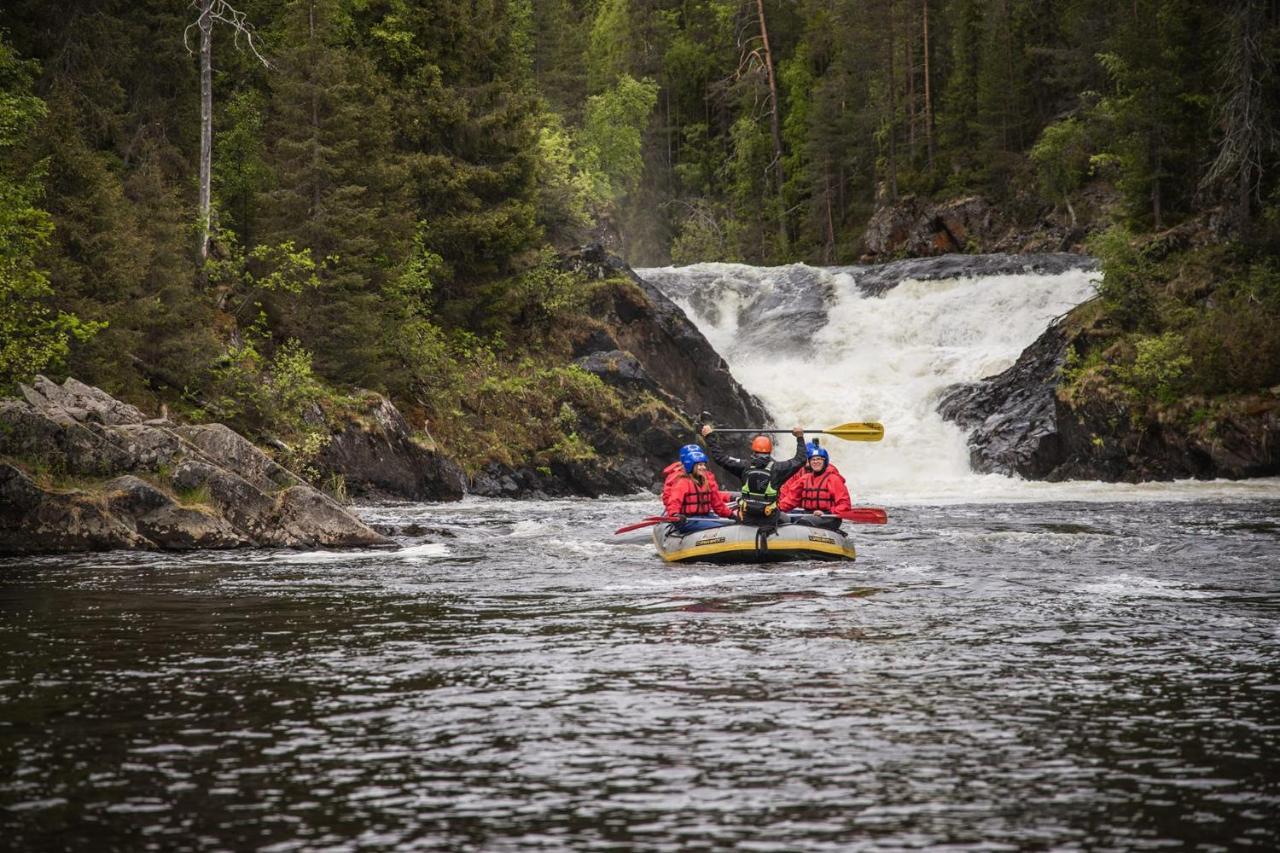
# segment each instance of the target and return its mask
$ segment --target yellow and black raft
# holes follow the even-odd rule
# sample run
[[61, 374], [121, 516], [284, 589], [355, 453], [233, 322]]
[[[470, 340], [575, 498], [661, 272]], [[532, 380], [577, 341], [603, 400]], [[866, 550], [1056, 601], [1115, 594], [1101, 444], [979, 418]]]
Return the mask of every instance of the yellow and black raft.
[[856, 557], [854, 546], [845, 532], [797, 523], [784, 523], [771, 528], [735, 523], [684, 532], [679, 524], [665, 523], [653, 526], [653, 540], [660, 556], [667, 562], [764, 563], [794, 560], [853, 561]]

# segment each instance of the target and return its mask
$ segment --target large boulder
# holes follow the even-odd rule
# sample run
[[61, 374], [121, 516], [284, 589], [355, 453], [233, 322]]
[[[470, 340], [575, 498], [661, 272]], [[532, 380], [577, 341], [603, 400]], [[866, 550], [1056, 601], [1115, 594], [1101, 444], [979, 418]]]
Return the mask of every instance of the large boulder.
[[0, 400], [0, 553], [58, 552], [114, 548], [221, 548], [247, 546], [297, 547], [386, 545], [391, 543], [318, 490], [313, 489], [234, 432], [221, 425], [180, 426], [153, 418], [71, 378], [60, 387], [42, 377], [22, 389], [25, 400]]
[[623, 285], [601, 291], [591, 306], [591, 314], [602, 326], [578, 330], [573, 349], [576, 357], [618, 360], [621, 353], [629, 354], [641, 371], [669, 396], [681, 412], [695, 421], [702, 412], [710, 412], [721, 425], [748, 425], [767, 421], [767, 413], [762, 403], [742, 388], [729, 372], [728, 365], [678, 306], [619, 259], [606, 253], [599, 245], [591, 245], [564, 256], [561, 264], [592, 279], [620, 279]]
[[320, 453], [318, 465], [324, 472], [340, 475], [349, 493], [363, 497], [392, 497], [416, 500], [458, 500], [465, 491], [465, 475], [458, 465], [438, 453], [416, 435], [404, 417], [390, 401], [379, 395], [369, 395], [366, 409], [360, 417], [348, 416], [335, 428], [330, 440]]
[[1135, 412], [1130, 402], [1113, 389], [1096, 382], [1069, 396], [1058, 385], [1068, 349], [1087, 331], [1064, 323], [1051, 326], [1004, 373], [976, 382], [951, 386], [940, 398], [938, 410], [946, 418], [969, 430], [970, 463], [974, 470], [1055, 481], [1071, 479], [1138, 482], [1148, 480], [1242, 478], [1280, 474], [1280, 387], [1268, 393], [1215, 401], [1187, 399], [1152, 416]]
[[995, 244], [1009, 232], [1009, 225], [994, 206], [979, 195], [939, 202], [926, 201], [914, 196], [905, 196], [896, 203], [879, 208], [868, 223], [863, 236], [863, 247], [866, 258], [872, 260], [905, 255], [919, 257], [934, 256], [959, 252], [984, 251]]

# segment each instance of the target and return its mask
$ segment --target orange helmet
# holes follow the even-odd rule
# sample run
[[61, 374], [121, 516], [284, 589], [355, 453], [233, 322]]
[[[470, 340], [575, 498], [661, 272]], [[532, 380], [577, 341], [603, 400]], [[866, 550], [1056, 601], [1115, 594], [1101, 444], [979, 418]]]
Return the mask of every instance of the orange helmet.
[[753, 453], [767, 454], [772, 452], [772, 441], [767, 435], [758, 435], [752, 440], [751, 449]]

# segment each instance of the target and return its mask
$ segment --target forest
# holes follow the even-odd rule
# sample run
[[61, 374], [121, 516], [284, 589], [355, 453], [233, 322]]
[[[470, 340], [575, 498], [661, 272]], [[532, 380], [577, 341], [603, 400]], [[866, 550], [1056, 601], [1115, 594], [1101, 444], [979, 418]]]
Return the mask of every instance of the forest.
[[[169, 406], [189, 419], [226, 421], [256, 436], [285, 436], [299, 466], [324, 433], [304, 416], [311, 406], [344, 407], [366, 390], [389, 395], [437, 446], [472, 462], [503, 455], [590, 453], [562, 423], [617, 405], [605, 386], [572, 366], [562, 330], [582, 322], [591, 287], [557, 263], [557, 250], [598, 240], [636, 266], [726, 260], [760, 265], [857, 263], [869, 219], [907, 197], [944, 201], [979, 194], [1016, 223], [1062, 222], [1108, 270], [1092, 322], [1113, 342], [1075, 363], [1065, 379], [1085, 390], [1104, 378], [1144, 405], [1253, 392], [1280, 384], [1280, 79], [1280, 0], [247, 0], [7, 0], [0, 22], [0, 387], [38, 374], [71, 375], [135, 402]], [[542, 419], [551, 432], [501, 437], [493, 424], [517, 411]]]

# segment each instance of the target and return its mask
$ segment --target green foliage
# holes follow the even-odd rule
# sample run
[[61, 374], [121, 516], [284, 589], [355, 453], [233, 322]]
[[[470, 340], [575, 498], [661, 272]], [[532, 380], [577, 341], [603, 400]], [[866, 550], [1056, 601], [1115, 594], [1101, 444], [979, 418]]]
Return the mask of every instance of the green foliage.
[[1137, 403], [1159, 403], [1167, 406], [1173, 404], [1185, 389], [1184, 381], [1193, 360], [1187, 353], [1185, 341], [1179, 333], [1170, 331], [1160, 335], [1138, 336], [1133, 340], [1135, 352], [1131, 363], [1117, 365], [1112, 372], [1128, 398]]
[[1123, 330], [1138, 330], [1151, 328], [1156, 321], [1155, 299], [1151, 286], [1152, 267], [1137, 247], [1134, 235], [1124, 227], [1117, 225], [1095, 236], [1090, 242], [1090, 251], [1101, 260], [1103, 274], [1098, 290], [1111, 317]]
[[74, 315], [52, 309], [48, 302], [53, 293], [47, 273], [39, 266], [38, 255], [47, 248], [53, 228], [52, 218], [39, 204], [43, 189], [45, 164], [26, 165], [22, 161], [20, 149], [46, 114], [45, 104], [31, 92], [32, 63], [20, 61], [12, 49], [0, 39], [0, 392], [41, 371], [60, 367], [68, 357], [71, 340], [86, 341], [106, 325], [98, 322], [84, 322]]
[[657, 99], [658, 85], [650, 79], [638, 81], [624, 73], [610, 89], [588, 99], [578, 159], [579, 169], [591, 182], [593, 196], [606, 201], [616, 201], [635, 188], [643, 169], [641, 150], [641, 132], [647, 123]]
[[1060, 203], [1067, 202], [1071, 193], [1082, 185], [1089, 172], [1089, 146], [1087, 130], [1083, 122], [1075, 117], [1070, 117], [1059, 122], [1045, 126], [1039, 139], [1030, 150], [1030, 157], [1035, 165], [1041, 189], [1047, 196]]

